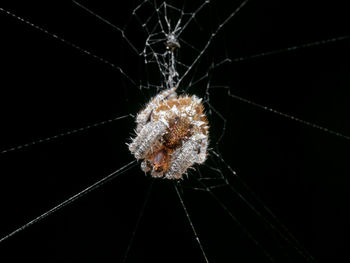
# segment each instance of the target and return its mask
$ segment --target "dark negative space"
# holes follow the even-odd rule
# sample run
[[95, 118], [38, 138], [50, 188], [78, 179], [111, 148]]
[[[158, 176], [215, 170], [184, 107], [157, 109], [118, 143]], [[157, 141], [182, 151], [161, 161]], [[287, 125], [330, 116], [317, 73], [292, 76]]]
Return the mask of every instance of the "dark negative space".
[[[226, 86], [233, 94], [349, 136], [349, 39], [248, 59], [252, 55], [349, 35], [349, 17], [341, 1], [322, 4], [317, 1], [250, 1], [221, 31], [180, 88], [180, 92], [186, 92], [203, 97], [213, 108], [205, 104], [209, 117], [211, 146], [288, 229], [317, 262], [328, 262], [346, 257], [349, 212], [348, 205], [349, 171], [348, 164], [349, 140], [313, 128], [242, 102], [229, 96], [227, 89], [213, 86]], [[1, 150], [122, 116], [126, 118], [50, 141], [1, 154], [1, 220], [0, 235], [5, 235], [133, 160], [126, 146], [136, 126], [133, 117], [158, 91], [153, 88], [138, 88], [150, 83], [160, 85], [161, 79], [152, 66], [146, 66], [116, 30], [95, 18], [69, 1], [32, 2], [24, 3], [13, 1], [1, 7], [121, 67], [134, 82], [136, 86], [116, 69], [63, 43], [4, 13], [0, 12], [1, 26]], [[175, 190], [173, 181], [151, 180], [137, 165], [110, 182], [36, 224], [0, 243], [2, 262], [22, 260], [41, 262], [122, 262], [140, 213], [144, 211], [125, 262], [205, 262]], [[207, 164], [190, 171], [189, 178], [177, 184], [206, 254], [210, 262], [270, 262], [264, 251], [277, 262], [304, 262], [308, 259], [266, 225], [237, 194], [227, 186], [213, 190], [221, 202], [216, 202], [209, 193], [193, 190], [200, 176], [217, 176], [210, 166], [219, 169], [240, 194], [244, 195], [260, 211], [264, 211], [261, 205], [212, 152]], [[201, 50], [211, 34], [241, 2], [237, 1], [214, 1], [204, 8], [184, 33], [183, 39]], [[125, 31], [136, 48], [143, 49], [145, 34], [135, 19], [129, 20], [130, 15], [139, 2], [121, 3], [117, 1], [82, 1], [81, 3], [119, 27], [128, 25]], [[177, 51], [180, 61], [191, 61], [194, 50], [183, 44]], [[171, 2], [189, 13], [200, 5], [201, 1]], [[257, 241], [257, 246], [219, 204], [224, 204]], [[210, 70], [210, 65], [224, 58], [246, 58]], [[191, 78], [196, 79], [207, 73], [209, 77], [197, 85], [188, 88]], [[144, 18], [149, 16], [145, 7], [138, 16]], [[225, 129], [219, 116], [214, 109], [227, 120]], [[143, 211], [143, 203], [149, 193], [149, 199]], [[224, 129], [222, 140], [216, 144]], [[207, 84], [212, 85], [207, 94]]]

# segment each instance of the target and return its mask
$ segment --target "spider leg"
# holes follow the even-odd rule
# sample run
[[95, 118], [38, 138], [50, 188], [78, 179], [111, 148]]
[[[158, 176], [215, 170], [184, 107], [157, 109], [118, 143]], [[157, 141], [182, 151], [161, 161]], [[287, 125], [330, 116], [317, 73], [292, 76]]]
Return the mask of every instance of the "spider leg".
[[147, 107], [138, 114], [136, 120], [139, 126], [137, 129], [139, 132], [139, 127], [143, 127], [142, 126], [147, 124], [151, 117], [153, 110], [157, 108], [161, 102], [167, 99], [172, 99], [177, 97], [175, 89], [167, 89], [162, 92], [153, 98], [147, 105]]
[[200, 145], [199, 152], [198, 154], [196, 163], [201, 164], [201, 163], [205, 162], [206, 158], [207, 158], [207, 154], [208, 140], [207, 138], [203, 138], [205, 139], [198, 140], [198, 144]]
[[155, 141], [159, 140], [162, 135], [166, 132], [167, 126], [164, 122], [160, 121], [156, 121], [158, 122], [150, 122], [145, 125], [130, 144], [129, 149], [134, 155], [137, 159], [141, 159], [145, 158], [154, 144]]
[[171, 158], [171, 166], [168, 173], [166, 174], [166, 178], [169, 179], [177, 179], [181, 178], [188, 168], [194, 164], [197, 160], [198, 148], [199, 150], [198, 142], [195, 140], [191, 139], [185, 142], [184, 142], [182, 147], [177, 149], [173, 154]]

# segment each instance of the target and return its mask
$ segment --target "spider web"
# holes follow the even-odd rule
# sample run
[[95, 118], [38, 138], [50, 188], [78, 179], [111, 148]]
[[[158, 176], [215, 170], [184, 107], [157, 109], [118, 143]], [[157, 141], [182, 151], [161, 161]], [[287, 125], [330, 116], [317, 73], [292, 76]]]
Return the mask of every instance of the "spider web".
[[[84, 1], [79, 4], [65, 3], [4, 7], [12, 13], [2, 17], [11, 27], [3, 32], [8, 40], [3, 49], [5, 57], [3, 74], [10, 83], [4, 97], [8, 99], [3, 105], [5, 132], [2, 158], [4, 175], [2, 198], [3, 216], [2, 237], [66, 199], [71, 205], [1, 243], [3, 251], [23, 251], [25, 256], [38, 260], [61, 261], [69, 255], [72, 260], [103, 261], [165, 261], [225, 262], [232, 260], [243, 262], [260, 261], [300, 262], [314, 259], [308, 252], [321, 258], [340, 254], [348, 210], [344, 208], [346, 197], [346, 170], [347, 137], [340, 134], [349, 134], [346, 119], [348, 94], [344, 90], [349, 81], [344, 72], [348, 72], [346, 41], [349, 32], [339, 25], [346, 25], [340, 8], [310, 9], [303, 3], [303, 13], [296, 4], [249, 3], [235, 15], [242, 2], [224, 3], [209, 3], [202, 1], [187, 3], [159, 3], [145, 1], [118, 9], [108, 3], [91, 3]], [[175, 67], [179, 74], [179, 92], [187, 92], [204, 98], [211, 126], [211, 146], [208, 163], [189, 172], [189, 178], [175, 187], [172, 182], [157, 181], [153, 183], [136, 168], [123, 172], [124, 165], [134, 163], [124, 144], [134, 127], [133, 116], [149, 98], [168, 85], [168, 55], [164, 43], [164, 34], [175, 29], [180, 18], [179, 38], [181, 48], [175, 50]], [[98, 182], [97, 187], [104, 183], [106, 174], [113, 176], [116, 170], [119, 177], [79, 200], [67, 198]], [[12, 15], [27, 18], [23, 24], [14, 20]], [[331, 24], [324, 15], [338, 16]], [[286, 22], [297, 14], [300, 21]], [[300, 116], [295, 123], [288, 120]], [[274, 19], [282, 24], [275, 27]], [[266, 208], [271, 207], [277, 217]]]

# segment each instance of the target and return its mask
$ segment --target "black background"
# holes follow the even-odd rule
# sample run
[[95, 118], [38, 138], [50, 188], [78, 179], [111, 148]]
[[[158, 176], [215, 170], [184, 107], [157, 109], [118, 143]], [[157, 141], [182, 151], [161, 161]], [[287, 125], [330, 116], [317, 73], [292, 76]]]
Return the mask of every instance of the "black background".
[[[189, 77], [183, 83], [182, 90], [204, 97], [211, 125], [211, 145], [225, 160], [310, 253], [320, 262], [328, 262], [347, 257], [349, 226], [349, 171], [348, 162], [349, 140], [312, 128], [233, 99], [224, 88], [214, 88], [219, 85], [229, 86], [231, 93], [350, 136], [348, 121], [349, 107], [349, 39], [225, 65], [210, 71], [209, 98], [206, 93], [207, 79], [188, 89]], [[25, 3], [13, 1], [2, 7], [119, 66], [136, 82], [136, 86], [120, 74], [118, 70], [4, 13], [0, 12], [1, 36], [1, 150], [120, 116], [136, 114], [155, 93], [155, 89], [138, 89], [139, 84], [158, 83], [160, 76], [143, 65], [143, 59], [135, 54], [118, 32], [68, 1], [38, 1]], [[1, 236], [5, 235], [59, 203], [133, 160], [126, 145], [135, 127], [133, 116], [44, 143], [0, 155], [1, 192]], [[22, 259], [40, 262], [121, 262], [152, 180], [144, 174], [137, 165], [104, 186], [0, 244], [1, 262], [13, 262]], [[196, 79], [208, 72], [209, 65], [228, 57], [235, 58], [341, 36], [349, 35], [349, 15], [341, 0], [322, 4], [317, 1], [251, 1], [227, 24], [210, 46], [198, 67], [188, 75]], [[175, 191], [173, 182], [155, 179], [148, 202], [126, 262], [205, 262]], [[218, 176], [206, 165], [190, 172], [190, 177], [179, 184], [187, 208], [210, 262], [270, 262], [259, 247], [255, 245], [244, 231], [208, 193], [195, 191], [187, 187], [197, 176]], [[264, 225], [260, 217], [253, 213], [237, 194], [225, 187], [214, 192], [276, 262], [302, 262], [306, 259]], [[184, 33], [183, 38], [199, 49], [203, 48], [211, 32], [239, 5], [239, 1], [214, 1], [209, 7], [205, 7]], [[113, 1], [83, 1], [85, 5], [118, 26], [128, 25], [124, 31], [138, 49], [143, 48], [144, 34], [136, 20], [128, 18], [138, 3]], [[226, 166], [211, 154], [207, 164], [219, 169], [228, 178], [233, 178]], [[184, 44], [178, 51], [179, 61], [191, 61], [195, 51]], [[202, 1], [172, 2], [191, 13]], [[233, 180], [229, 183], [238, 189], [238, 193], [250, 197], [252, 193]], [[214, 109], [227, 120], [222, 141], [217, 143], [223, 129], [223, 121]], [[140, 18], [148, 17], [146, 8], [137, 13]], [[258, 202], [253, 202], [259, 211], [263, 211]]]

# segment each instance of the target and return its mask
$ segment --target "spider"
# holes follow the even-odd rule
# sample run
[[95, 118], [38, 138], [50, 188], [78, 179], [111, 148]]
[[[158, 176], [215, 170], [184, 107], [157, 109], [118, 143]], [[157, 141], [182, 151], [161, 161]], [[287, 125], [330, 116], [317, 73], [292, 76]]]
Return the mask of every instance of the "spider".
[[137, 115], [136, 120], [137, 125], [136, 130], [136, 136], [129, 145], [129, 149], [136, 159], [142, 159], [141, 168], [144, 172], [150, 172], [151, 176], [156, 178], [177, 179], [182, 179], [187, 170], [196, 163], [201, 164], [206, 160], [208, 143], [208, 122], [206, 117], [201, 99], [194, 95], [184, 95], [178, 96], [176, 92], [176, 88], [171, 88], [163, 91], [151, 99], [144, 109]]
[[180, 48], [181, 47], [179, 42], [176, 37], [174, 33], [170, 33], [167, 37], [167, 41], [164, 43], [173, 53], [176, 48]]

